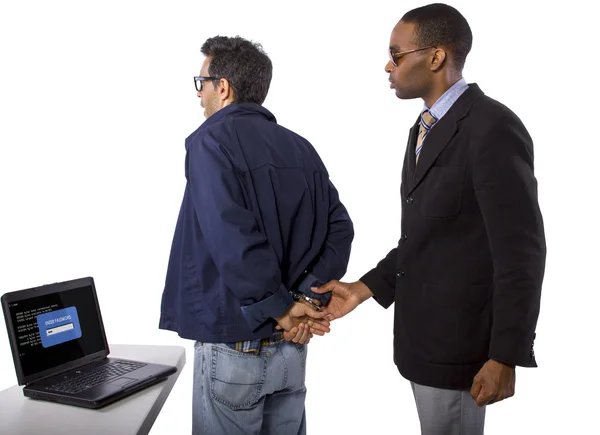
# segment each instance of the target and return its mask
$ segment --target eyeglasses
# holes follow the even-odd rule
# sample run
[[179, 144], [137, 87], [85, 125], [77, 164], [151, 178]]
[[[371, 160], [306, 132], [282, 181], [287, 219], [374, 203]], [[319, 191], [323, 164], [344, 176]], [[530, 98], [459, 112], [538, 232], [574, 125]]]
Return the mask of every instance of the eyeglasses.
[[433, 46], [428, 46], [426, 47], [409, 50], [398, 52], [392, 52], [392, 48], [389, 49], [389, 58], [394, 67], [397, 67], [398, 65], [397, 61], [402, 57], [407, 54], [424, 50], [431, 48], [437, 48]]
[[214, 80], [219, 80], [219, 78], [217, 77], [208, 77], [198, 76], [194, 76], [194, 81], [196, 90], [199, 92], [203, 90], [203, 84], [205, 81]]

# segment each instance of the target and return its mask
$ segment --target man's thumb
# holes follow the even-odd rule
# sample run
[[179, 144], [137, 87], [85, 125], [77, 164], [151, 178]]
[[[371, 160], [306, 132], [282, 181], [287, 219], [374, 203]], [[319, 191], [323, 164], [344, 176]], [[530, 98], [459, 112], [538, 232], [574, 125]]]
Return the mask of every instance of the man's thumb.
[[319, 287], [310, 287], [311, 291], [312, 291], [319, 294], [323, 294], [333, 290], [335, 286], [335, 281], [331, 281]]
[[476, 377], [472, 385], [470, 392], [471, 397], [476, 401], [479, 394], [482, 389], [482, 384], [480, 380]]
[[306, 313], [309, 317], [316, 319], [321, 319], [323, 318], [328, 314], [322, 311], [311, 310]]

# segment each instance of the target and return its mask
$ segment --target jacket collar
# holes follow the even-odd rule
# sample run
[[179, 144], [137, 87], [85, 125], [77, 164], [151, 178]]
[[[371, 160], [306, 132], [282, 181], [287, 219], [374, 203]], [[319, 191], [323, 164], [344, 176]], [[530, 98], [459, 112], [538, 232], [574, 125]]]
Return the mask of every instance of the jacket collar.
[[[255, 116], [261, 116], [271, 122], [277, 123], [275, 116], [270, 111], [258, 104], [245, 102], [243, 103], [233, 103], [216, 112], [204, 121], [196, 131], [190, 135], [189, 139], [211, 128], [211, 126], [215, 125], [230, 117], [254, 115]], [[188, 149], [190, 140], [186, 140], [186, 150]]]
[[418, 132], [420, 117], [410, 131], [408, 147], [408, 160], [409, 170], [412, 175], [412, 182], [409, 188], [408, 195], [410, 195], [422, 180], [436, 160], [439, 155], [457, 132], [459, 121], [468, 115], [471, 108], [477, 99], [484, 95], [484, 94], [476, 83], [468, 85], [470, 86], [456, 101], [448, 111], [443, 118], [438, 121], [428, 134], [420, 155], [418, 164], [415, 169], [415, 151], [416, 137]]

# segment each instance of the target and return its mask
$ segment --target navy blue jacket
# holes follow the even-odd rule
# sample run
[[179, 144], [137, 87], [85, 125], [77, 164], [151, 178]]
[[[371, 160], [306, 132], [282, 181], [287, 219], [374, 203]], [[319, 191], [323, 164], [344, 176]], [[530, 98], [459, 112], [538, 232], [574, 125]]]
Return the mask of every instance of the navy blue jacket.
[[186, 139], [185, 175], [187, 183], [174, 235], [162, 300], [160, 328], [176, 331], [181, 337], [206, 342], [234, 342], [267, 337], [274, 332], [275, 321], [271, 318], [281, 316], [293, 301], [287, 289], [303, 288], [324, 283], [331, 279], [339, 279], [345, 274], [354, 235], [353, 226], [323, 163], [310, 143], [296, 134], [278, 125], [274, 116], [259, 104], [240, 103], [225, 107], [214, 114]]

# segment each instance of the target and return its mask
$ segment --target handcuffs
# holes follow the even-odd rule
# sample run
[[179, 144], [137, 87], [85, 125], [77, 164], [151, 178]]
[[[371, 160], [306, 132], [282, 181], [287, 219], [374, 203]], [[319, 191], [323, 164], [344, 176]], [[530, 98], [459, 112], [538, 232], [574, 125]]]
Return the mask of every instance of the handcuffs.
[[302, 293], [293, 290], [289, 290], [289, 292], [294, 300], [299, 302], [302, 301], [307, 303], [313, 307], [316, 311], [320, 311], [323, 307], [321, 305], [316, 303], [313, 299]]

